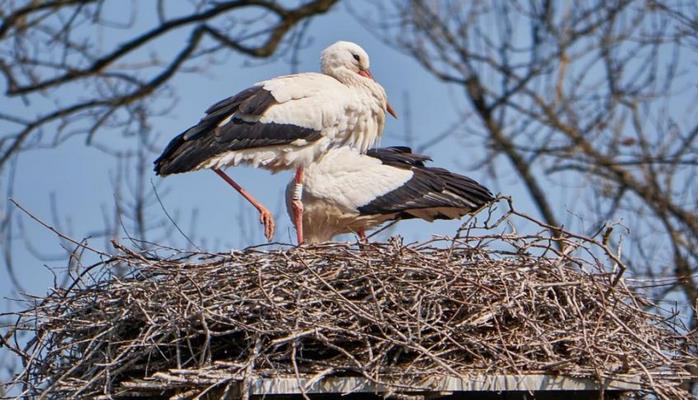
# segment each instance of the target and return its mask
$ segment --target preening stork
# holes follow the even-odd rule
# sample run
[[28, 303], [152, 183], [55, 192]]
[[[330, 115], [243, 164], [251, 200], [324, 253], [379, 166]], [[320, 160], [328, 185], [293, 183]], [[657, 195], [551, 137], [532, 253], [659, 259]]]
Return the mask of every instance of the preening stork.
[[[354, 232], [365, 241], [365, 231], [389, 220], [419, 218], [429, 221], [437, 219], [455, 219], [475, 212], [494, 199], [489, 190], [470, 178], [443, 169], [424, 166], [428, 156], [412, 153], [409, 147], [392, 147], [373, 149], [364, 154], [350, 148], [343, 147], [331, 150], [305, 170], [305, 182], [302, 200], [304, 206], [303, 221], [306, 241], [312, 243], [328, 241], [338, 234]], [[294, 184], [292, 180], [286, 190], [287, 209], [291, 215], [291, 204]]]
[[304, 168], [332, 148], [346, 146], [365, 152], [383, 132], [386, 111], [396, 116], [388, 102], [385, 91], [373, 78], [369, 69], [369, 57], [361, 47], [353, 43], [341, 41], [326, 48], [321, 55], [321, 73], [305, 73], [283, 76], [261, 82], [211, 106], [199, 122], [174, 138], [155, 162], [155, 172], [161, 176], [203, 169], [212, 169], [252, 204], [260, 212], [260, 221], [265, 225], [265, 235], [270, 241], [274, 232], [274, 217], [263, 205], [225, 173], [222, 168], [244, 164], [267, 169], [273, 172], [288, 169], [295, 169], [293, 197], [291, 204], [299, 244], [303, 242], [302, 196]]

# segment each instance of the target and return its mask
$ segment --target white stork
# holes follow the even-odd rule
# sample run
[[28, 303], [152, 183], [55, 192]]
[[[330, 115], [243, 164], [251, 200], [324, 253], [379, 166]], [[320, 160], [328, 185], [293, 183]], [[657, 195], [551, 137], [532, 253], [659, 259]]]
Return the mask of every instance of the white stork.
[[302, 206], [303, 169], [331, 148], [349, 145], [363, 153], [382, 135], [386, 111], [396, 116], [388, 102], [385, 91], [373, 78], [369, 69], [369, 57], [361, 47], [351, 42], [340, 41], [326, 48], [321, 55], [321, 73], [305, 73], [283, 76], [261, 82], [211, 106], [199, 122], [174, 138], [155, 162], [155, 172], [160, 176], [210, 168], [234, 188], [259, 211], [267, 239], [271, 241], [274, 231], [273, 215], [265, 207], [224, 172], [222, 168], [244, 164], [267, 169], [276, 172], [287, 169], [296, 169], [292, 205], [299, 244], [303, 243]]
[[[345, 147], [331, 150], [321, 158], [306, 168], [304, 190], [302, 196], [304, 208], [303, 219], [306, 241], [313, 243], [328, 241], [338, 234], [354, 232], [365, 241], [365, 231], [389, 220], [419, 218], [429, 221], [437, 219], [455, 219], [475, 212], [494, 199], [489, 190], [470, 178], [439, 168], [425, 167], [425, 161], [430, 160], [428, 156], [413, 154], [409, 147], [393, 147], [374, 149], [362, 154], [350, 148]], [[292, 194], [294, 185], [293, 180], [286, 189], [287, 209], [291, 215]]]

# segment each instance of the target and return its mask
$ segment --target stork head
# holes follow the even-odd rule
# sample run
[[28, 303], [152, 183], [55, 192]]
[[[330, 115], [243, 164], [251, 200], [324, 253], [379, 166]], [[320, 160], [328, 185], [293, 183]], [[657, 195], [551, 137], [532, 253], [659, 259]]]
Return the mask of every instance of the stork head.
[[321, 55], [321, 61], [323, 73], [333, 76], [341, 74], [342, 70], [348, 70], [366, 77], [365, 71], [369, 71], [370, 62], [369, 57], [365, 50], [355, 43], [346, 41], [339, 41], [324, 49]]
[[[355, 43], [346, 41], [339, 41], [324, 49], [321, 55], [321, 62], [322, 72], [333, 77], [346, 84], [350, 84], [357, 80], [353, 79], [358, 75], [364, 79], [374, 80], [369, 68], [370, 66], [370, 60], [368, 55], [365, 50]], [[386, 103], [386, 110], [397, 119], [397, 116], [390, 104]]]

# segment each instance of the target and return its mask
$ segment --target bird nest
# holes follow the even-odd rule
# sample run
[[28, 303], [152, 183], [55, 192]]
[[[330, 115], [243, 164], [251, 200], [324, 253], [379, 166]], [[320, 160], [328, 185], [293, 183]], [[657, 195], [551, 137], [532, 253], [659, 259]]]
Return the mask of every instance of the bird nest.
[[[458, 232], [456, 239], [436, 239], [427, 243], [406, 245], [398, 239], [369, 245], [331, 244], [303, 247], [258, 247], [224, 254], [186, 253], [160, 248], [139, 252], [117, 244], [118, 254], [84, 271], [68, 289], [58, 289], [19, 314], [14, 335], [29, 331], [33, 338], [25, 346], [12, 348], [24, 359], [25, 369], [14, 382], [25, 395], [43, 395], [49, 398], [102, 396], [106, 398], [141, 396], [172, 398], [220, 397], [235, 390], [246, 398], [253, 378], [282, 376], [303, 377], [316, 381], [331, 377], [361, 377], [400, 393], [434, 376], [463, 376], [498, 374], [539, 374], [588, 378], [598, 382], [628, 378], [640, 386], [633, 396], [654, 396], [667, 399], [691, 399], [681, 385], [688, 377], [689, 337], [679, 331], [676, 320], [652, 313], [653, 305], [626, 286], [618, 276], [619, 261], [607, 244], [558, 231], [554, 241], [545, 233], [523, 236], [502, 227], [501, 221], [480, 232], [472, 224]], [[116, 274], [117, 267], [126, 267], [127, 273]], [[565, 247], [558, 251], [556, 241]]]

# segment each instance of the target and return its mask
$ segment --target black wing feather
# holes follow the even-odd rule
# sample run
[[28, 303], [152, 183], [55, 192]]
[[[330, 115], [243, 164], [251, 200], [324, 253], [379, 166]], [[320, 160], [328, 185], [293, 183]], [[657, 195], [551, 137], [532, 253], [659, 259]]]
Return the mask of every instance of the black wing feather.
[[430, 156], [412, 153], [411, 148], [404, 146], [392, 146], [394, 147], [377, 148], [368, 150], [366, 154], [371, 157], [379, 159], [383, 164], [405, 169], [409, 169], [414, 166], [424, 167], [426, 161], [431, 161]]
[[198, 123], [174, 138], [155, 162], [155, 172], [159, 175], [165, 175], [193, 170], [207, 160], [228, 151], [287, 144], [299, 139], [304, 139], [310, 142], [319, 139], [321, 135], [320, 131], [291, 124], [249, 122], [235, 117], [219, 128], [220, 123], [233, 114], [256, 116], [263, 114], [270, 106], [277, 103], [272, 94], [261, 86], [253, 86], [233, 96], [218, 102], [207, 109], [206, 114]]
[[[431, 160], [427, 156], [411, 153], [410, 148], [375, 149], [372, 154], [366, 154], [382, 160], [384, 164], [400, 168], [410, 168], [414, 173], [413, 177], [400, 187], [375, 199], [369, 203], [357, 209], [363, 215], [398, 213], [396, 219], [415, 218], [408, 210], [414, 210], [438, 208], [449, 208], [462, 209], [467, 212], [475, 211], [494, 199], [489, 190], [472, 179], [441, 168], [431, 168], [424, 165], [425, 160]], [[433, 218], [450, 218], [442, 214], [435, 214]]]

